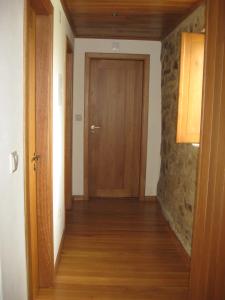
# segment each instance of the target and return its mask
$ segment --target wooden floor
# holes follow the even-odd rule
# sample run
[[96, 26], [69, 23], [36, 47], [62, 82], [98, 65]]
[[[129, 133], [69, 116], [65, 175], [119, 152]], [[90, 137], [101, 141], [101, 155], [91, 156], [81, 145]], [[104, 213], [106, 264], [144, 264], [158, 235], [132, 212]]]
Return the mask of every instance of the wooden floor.
[[56, 276], [54, 289], [48, 290], [41, 290], [38, 300], [87, 300], [91, 299], [102, 300], [126, 300], [130, 299], [167, 300], [185, 300], [187, 296], [187, 291], [189, 276], [189, 267], [184, 258], [182, 250], [170, 230], [157, 203], [147, 202], [139, 202], [133, 199], [120, 200], [110, 199], [92, 200], [88, 202], [80, 201], [74, 204], [73, 209], [67, 216], [67, 226], [61, 259]]

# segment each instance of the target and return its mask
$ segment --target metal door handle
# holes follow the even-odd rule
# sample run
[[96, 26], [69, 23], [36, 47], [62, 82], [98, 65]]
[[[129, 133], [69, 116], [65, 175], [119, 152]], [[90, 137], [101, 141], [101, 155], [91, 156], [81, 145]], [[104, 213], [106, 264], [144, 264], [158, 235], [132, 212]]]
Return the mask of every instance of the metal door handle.
[[92, 125], [90, 127], [91, 130], [100, 129], [102, 127], [98, 126]]
[[40, 159], [40, 155], [39, 155], [35, 153], [34, 154], [31, 160], [33, 162], [34, 161], [38, 161]]

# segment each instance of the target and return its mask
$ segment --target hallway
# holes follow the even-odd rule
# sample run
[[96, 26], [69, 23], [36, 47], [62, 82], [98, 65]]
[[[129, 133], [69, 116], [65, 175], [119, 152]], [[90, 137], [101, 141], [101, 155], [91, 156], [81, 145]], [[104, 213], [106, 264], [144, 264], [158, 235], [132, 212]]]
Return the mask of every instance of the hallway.
[[87, 300], [91, 299], [114, 300], [143, 299], [154, 300], [185, 300], [187, 294], [189, 277], [189, 268], [183, 254], [181, 247], [176, 240], [162, 214], [158, 202], [140, 202], [134, 199], [93, 199], [87, 202], [80, 201], [74, 202], [72, 211], [68, 213], [66, 230], [61, 259], [56, 276], [54, 289], [41, 290], [38, 300]]

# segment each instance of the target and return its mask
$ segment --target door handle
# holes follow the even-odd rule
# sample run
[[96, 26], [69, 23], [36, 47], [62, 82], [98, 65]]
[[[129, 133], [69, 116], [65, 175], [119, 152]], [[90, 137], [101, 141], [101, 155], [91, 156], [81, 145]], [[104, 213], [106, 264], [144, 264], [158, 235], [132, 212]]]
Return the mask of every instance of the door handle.
[[91, 130], [100, 129], [102, 127], [98, 126], [92, 125], [90, 127]]
[[39, 160], [40, 159], [40, 155], [39, 155], [35, 153], [34, 154], [31, 160], [32, 162], [36, 161], [35, 162]]

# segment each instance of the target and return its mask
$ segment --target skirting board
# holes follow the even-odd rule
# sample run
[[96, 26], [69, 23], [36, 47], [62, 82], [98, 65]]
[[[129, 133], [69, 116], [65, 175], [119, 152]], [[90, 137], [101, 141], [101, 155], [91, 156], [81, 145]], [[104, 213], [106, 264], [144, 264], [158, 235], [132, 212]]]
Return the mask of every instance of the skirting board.
[[157, 196], [145, 196], [144, 199], [139, 199], [142, 201], [153, 202], [157, 202], [158, 200], [157, 201]]
[[[144, 201], [155, 202], [157, 201], [157, 196], [146, 196], [142, 199], [140, 199], [140, 201]], [[85, 195], [73, 195], [73, 201], [86, 201], [86, 200], [84, 196]]]
[[73, 201], [85, 201], [85, 199], [84, 195], [73, 195], [72, 199], [73, 197]]

